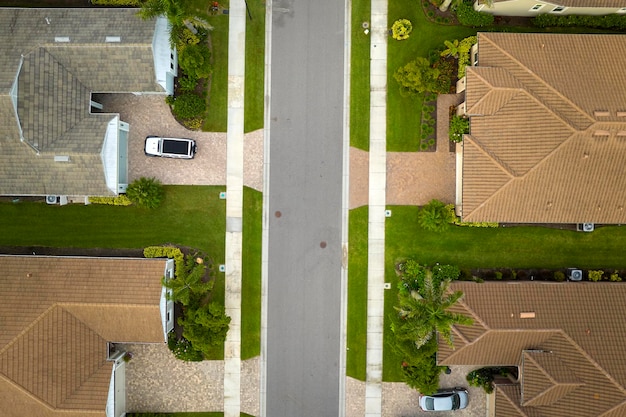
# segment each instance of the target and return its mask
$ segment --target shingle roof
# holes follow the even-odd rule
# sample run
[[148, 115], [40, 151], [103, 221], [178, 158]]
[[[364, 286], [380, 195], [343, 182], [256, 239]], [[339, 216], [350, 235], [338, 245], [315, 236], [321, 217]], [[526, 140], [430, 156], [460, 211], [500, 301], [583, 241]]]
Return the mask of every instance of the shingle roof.
[[626, 158], [626, 82], [619, 69], [626, 66], [626, 35], [590, 35], [479, 33], [478, 38], [479, 66], [467, 68], [466, 91], [467, 113], [470, 117], [471, 133], [465, 137], [463, 149], [462, 218], [467, 221], [521, 222], [536, 223], [626, 223], [626, 176], [623, 162]]
[[[612, 283], [540, 283], [536, 282], [494, 283], [477, 283], [455, 282], [451, 289], [464, 291], [460, 305], [480, 318], [479, 331], [482, 335], [470, 343], [463, 343], [454, 350], [449, 349], [445, 343], [440, 343], [438, 362], [448, 365], [463, 364], [481, 366], [509, 365], [519, 366], [521, 383], [497, 392], [509, 397], [496, 400], [496, 416], [537, 415], [548, 417], [599, 415], [610, 410], [626, 410], [626, 352], [623, 348], [623, 339], [626, 332], [626, 324], [616, 314], [626, 303], [626, 286]], [[512, 395], [517, 402], [511, 403]]]
[[[3, 301], [0, 308], [0, 408], [13, 410], [9, 416], [45, 415], [53, 409], [69, 411], [68, 416], [81, 415], [85, 410], [104, 411], [111, 377], [112, 365], [107, 359], [107, 342], [164, 342], [159, 305], [161, 294], [161, 281], [166, 263], [161, 259], [98, 258], [19, 256], [0, 256], [0, 296]], [[80, 414], [71, 414], [72, 409]]]
[[[17, 195], [111, 195], [118, 192], [107, 187], [102, 159], [100, 154], [108, 124], [116, 115], [90, 114], [90, 92], [165, 92], [156, 80], [153, 46], [155, 22], [141, 20], [136, 15], [137, 9], [30, 9], [0, 8], [0, 113], [1, 145], [0, 164], [3, 168], [0, 184], [0, 194]], [[21, 143], [13, 106], [10, 98], [12, 83], [19, 74], [16, 94], [17, 112], [25, 143]], [[71, 163], [60, 164], [54, 162], [54, 155], [70, 156]], [[107, 42], [107, 37], [118, 37], [120, 42]], [[38, 156], [33, 149], [48, 154]]]

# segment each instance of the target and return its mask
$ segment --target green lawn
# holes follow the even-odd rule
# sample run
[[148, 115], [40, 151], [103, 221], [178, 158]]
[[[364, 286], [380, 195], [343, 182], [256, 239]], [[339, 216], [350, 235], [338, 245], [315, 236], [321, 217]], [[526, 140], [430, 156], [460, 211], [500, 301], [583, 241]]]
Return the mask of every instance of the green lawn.
[[369, 147], [370, 81], [370, 35], [366, 35], [362, 26], [363, 22], [370, 22], [370, 0], [353, 0], [351, 12], [351, 31], [350, 88], [350, 145], [368, 151]]
[[387, 150], [398, 152], [419, 151], [421, 132], [421, 102], [420, 98], [402, 97], [396, 81], [393, 76], [397, 69], [418, 57], [427, 57], [429, 51], [441, 47], [445, 40], [461, 39], [476, 33], [476, 29], [458, 26], [441, 25], [428, 21], [419, 2], [412, 0], [390, 0], [388, 11], [388, 24], [390, 28], [394, 21], [400, 18], [407, 18], [413, 23], [413, 30], [408, 40], [398, 41], [389, 36], [388, 45], [388, 66], [387, 127]]
[[[626, 245], [626, 227], [615, 226], [600, 228], [591, 233], [586, 233], [537, 227], [479, 228], [451, 226], [443, 233], [429, 232], [417, 226], [417, 207], [405, 206], [391, 206], [393, 216], [387, 219], [385, 256], [386, 260], [386, 281], [391, 283], [391, 289], [385, 292], [385, 320], [383, 377], [385, 381], [402, 381], [400, 365], [401, 361], [390, 348], [392, 342], [389, 321], [394, 315], [393, 305], [397, 302], [397, 277], [394, 270], [395, 263], [402, 258], [412, 257], [422, 263], [431, 265], [437, 262], [444, 264], [454, 264], [463, 269], [483, 267], [540, 268], [560, 268], [574, 266], [584, 268], [626, 268], [626, 260], [623, 249]], [[351, 274], [360, 272], [351, 270]]]
[[[53, 206], [42, 203], [0, 203], [0, 246], [34, 246], [92, 248], [140, 248], [153, 245], [172, 244], [200, 249], [208, 254], [216, 264], [224, 263], [225, 253], [225, 200], [219, 199], [219, 193], [226, 188], [222, 186], [165, 186], [166, 198], [162, 206], [153, 210], [129, 207], [72, 204], [65, 206]], [[242, 308], [242, 356], [246, 358], [258, 355], [260, 350], [260, 282], [262, 207], [261, 193], [245, 188], [244, 193], [244, 206], [243, 279], [242, 291], [245, 302]], [[224, 274], [216, 270], [216, 279], [211, 298], [223, 305], [225, 289]], [[211, 356], [212, 360], [223, 358], [223, 348], [217, 347]]]
[[[209, 17], [208, 21], [214, 28], [210, 33], [212, 47], [213, 71], [210, 91], [207, 98], [208, 111], [208, 115], [202, 128], [204, 131], [219, 132], [225, 132], [227, 129], [227, 104], [228, 82], [228, 24], [229, 20], [228, 15], [218, 14], [219, 15]], [[209, 2], [202, 2], [206, 5]], [[224, 5], [223, 1], [219, 2]]]
[[243, 243], [242, 254], [243, 263], [242, 268], [242, 325], [241, 329], [242, 335], [241, 356], [243, 360], [260, 355], [261, 301], [261, 281], [262, 227], [262, 193], [246, 187], [244, 191]]
[[349, 212], [349, 234], [350, 238], [348, 264], [348, 287], [347, 328], [347, 345], [346, 372], [348, 376], [364, 381], [366, 376], [366, 354], [367, 328], [366, 324], [367, 310], [368, 276], [367, 272], [368, 252], [368, 206], [355, 209]]
[[265, 1], [247, 1], [250, 14], [246, 21], [246, 59], [244, 103], [244, 131], [249, 132], [262, 128], [264, 123], [264, 96], [265, 40]]

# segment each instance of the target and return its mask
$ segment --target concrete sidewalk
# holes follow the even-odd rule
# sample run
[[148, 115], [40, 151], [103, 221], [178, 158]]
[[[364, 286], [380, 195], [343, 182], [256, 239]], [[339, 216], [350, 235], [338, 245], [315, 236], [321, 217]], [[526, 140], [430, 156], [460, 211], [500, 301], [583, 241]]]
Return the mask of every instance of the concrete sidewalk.
[[387, 12], [387, 0], [372, 0], [371, 5], [370, 80], [370, 135], [369, 182], [368, 261], [367, 344], [366, 359], [365, 416], [380, 416], [382, 411], [382, 379], [383, 351], [385, 244], [386, 171], [386, 109], [387, 87], [387, 41], [388, 35]]
[[241, 410], [241, 277], [242, 258], [243, 189], [244, 147], [244, 111], [245, 59], [246, 7], [244, 0], [231, 0], [229, 6], [228, 78], [226, 188], [227, 192], [226, 209], [225, 264], [225, 312], [231, 319], [230, 326], [224, 346], [224, 417], [239, 417]]

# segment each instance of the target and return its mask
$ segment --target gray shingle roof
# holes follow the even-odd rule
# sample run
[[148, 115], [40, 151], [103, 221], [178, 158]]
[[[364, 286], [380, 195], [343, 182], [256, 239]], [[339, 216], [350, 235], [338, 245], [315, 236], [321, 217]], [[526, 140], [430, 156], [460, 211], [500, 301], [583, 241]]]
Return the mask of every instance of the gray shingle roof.
[[[137, 9], [35, 9], [1, 8], [0, 14], [0, 141], [3, 151], [0, 155], [0, 194], [17, 195], [64, 194], [77, 195], [109, 195], [115, 193], [107, 187], [102, 159], [100, 155], [108, 123], [113, 119], [114, 115], [90, 115], [90, 92], [165, 92], [156, 81], [153, 52], [155, 22], [141, 20], [136, 15]], [[10, 95], [18, 71], [17, 112], [25, 143], [20, 143], [18, 124]], [[54, 155], [70, 155], [71, 163], [54, 163]], [[107, 42], [107, 37], [116, 39], [120, 42]]]

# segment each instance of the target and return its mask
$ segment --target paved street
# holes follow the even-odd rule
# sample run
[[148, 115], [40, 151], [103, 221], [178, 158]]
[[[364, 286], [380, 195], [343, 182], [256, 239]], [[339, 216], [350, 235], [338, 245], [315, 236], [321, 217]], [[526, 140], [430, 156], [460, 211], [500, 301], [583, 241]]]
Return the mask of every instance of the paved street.
[[340, 411], [340, 325], [342, 256], [341, 235], [344, 48], [344, 3], [331, 0], [310, 1], [278, 0], [273, 2], [271, 57], [270, 154], [268, 271], [267, 358], [265, 415], [275, 417], [337, 416]]

